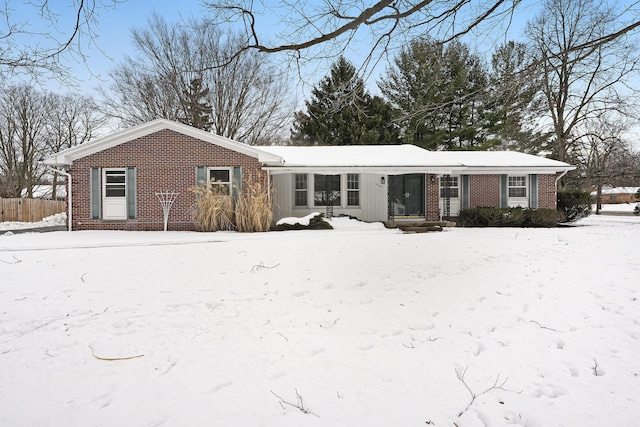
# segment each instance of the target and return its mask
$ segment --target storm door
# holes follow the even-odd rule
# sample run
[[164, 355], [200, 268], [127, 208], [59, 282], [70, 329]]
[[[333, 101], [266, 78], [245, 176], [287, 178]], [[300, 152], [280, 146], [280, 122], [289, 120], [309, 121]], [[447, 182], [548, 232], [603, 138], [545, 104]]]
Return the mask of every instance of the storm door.
[[389, 195], [390, 213], [394, 218], [411, 217], [425, 217], [425, 174], [406, 174], [406, 175], [389, 176]]

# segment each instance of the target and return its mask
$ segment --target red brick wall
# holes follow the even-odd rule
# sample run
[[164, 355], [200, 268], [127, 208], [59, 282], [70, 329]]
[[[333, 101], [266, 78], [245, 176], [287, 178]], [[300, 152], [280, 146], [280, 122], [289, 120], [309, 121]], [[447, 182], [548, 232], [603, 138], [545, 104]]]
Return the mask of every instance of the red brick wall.
[[439, 221], [440, 217], [439, 206], [439, 185], [435, 175], [427, 174], [426, 177], [426, 221]]
[[543, 208], [556, 209], [557, 205], [556, 182], [556, 174], [538, 174], [538, 208]]
[[487, 206], [498, 207], [500, 206], [500, 175], [470, 175], [470, 208]]
[[[470, 175], [470, 208], [485, 206], [499, 207], [500, 197], [500, 175]], [[538, 174], [538, 208], [546, 208], [555, 209], [557, 199], [555, 181], [557, 176], [553, 174]]]
[[[163, 130], [74, 161], [71, 170], [73, 185], [73, 230], [97, 229], [120, 230], [163, 230], [163, 211], [154, 192], [167, 191], [176, 191], [180, 193], [171, 209], [168, 224], [168, 230], [195, 230], [191, 214], [196, 199], [189, 189], [195, 185], [196, 166], [224, 167], [241, 166], [243, 173], [243, 189], [247, 189], [247, 177], [252, 174], [266, 180], [266, 172], [260, 170], [258, 159], [169, 130]], [[110, 168], [136, 167], [137, 191], [137, 219], [118, 221], [91, 220], [90, 209], [90, 171], [91, 167]]]

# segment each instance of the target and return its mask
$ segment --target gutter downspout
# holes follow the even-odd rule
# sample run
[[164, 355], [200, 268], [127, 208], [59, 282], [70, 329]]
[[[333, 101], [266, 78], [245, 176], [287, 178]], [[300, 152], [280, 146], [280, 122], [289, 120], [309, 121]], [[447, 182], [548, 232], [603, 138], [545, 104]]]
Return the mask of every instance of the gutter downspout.
[[555, 181], [556, 191], [557, 193], [557, 186], [559, 181], [563, 176], [567, 174], [569, 170], [566, 170], [560, 174], [556, 179]]
[[72, 183], [71, 174], [63, 170], [55, 168], [50, 165], [45, 165], [47, 169], [52, 171], [63, 175], [67, 177], [68, 188], [67, 191], [68, 215], [68, 231], [72, 231]]

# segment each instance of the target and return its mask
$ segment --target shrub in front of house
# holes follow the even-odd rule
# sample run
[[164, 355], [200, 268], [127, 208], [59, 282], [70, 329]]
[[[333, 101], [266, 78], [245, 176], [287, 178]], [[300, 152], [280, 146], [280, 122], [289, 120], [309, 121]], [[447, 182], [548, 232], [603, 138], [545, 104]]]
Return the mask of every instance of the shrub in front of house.
[[241, 232], [264, 232], [270, 230], [273, 218], [272, 197], [272, 191], [269, 190], [263, 181], [252, 175], [248, 177], [246, 189], [240, 193], [236, 202], [236, 207], [235, 214], [237, 230]]
[[234, 182], [234, 191], [238, 194], [235, 198], [223, 189], [226, 187], [214, 185], [199, 185], [190, 189], [196, 195], [196, 201], [193, 213], [194, 222], [199, 230], [207, 232], [219, 231], [262, 232], [270, 230], [273, 217], [272, 200], [272, 195], [266, 185], [258, 178], [252, 175], [246, 179], [246, 188], [242, 192]]
[[199, 185], [190, 189], [195, 194], [196, 200], [193, 212], [193, 219], [198, 229], [201, 231], [207, 232], [235, 230], [235, 215], [234, 202], [231, 196], [225, 193], [220, 190], [221, 186], [215, 186]]
[[554, 227], [564, 220], [564, 214], [554, 209], [526, 209], [518, 207], [512, 208], [476, 207], [477, 208], [464, 209], [459, 212], [459, 222], [462, 227]]
[[563, 213], [565, 217], [564, 222], [568, 223], [573, 222], [590, 215], [592, 210], [592, 199], [590, 193], [588, 192], [577, 190], [571, 190], [569, 191], [559, 191], [557, 194], [557, 210]]

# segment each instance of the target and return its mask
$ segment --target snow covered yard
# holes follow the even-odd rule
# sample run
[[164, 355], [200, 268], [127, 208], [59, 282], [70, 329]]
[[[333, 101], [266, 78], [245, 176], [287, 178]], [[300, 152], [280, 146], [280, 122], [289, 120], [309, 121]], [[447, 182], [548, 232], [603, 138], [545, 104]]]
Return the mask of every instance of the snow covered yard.
[[334, 230], [277, 232], [260, 234], [156, 232], [59, 232], [0, 236], [0, 425], [113, 426], [454, 426], [636, 426], [640, 415], [640, 262], [636, 248], [640, 232], [640, 217], [599, 216], [580, 221], [580, 226], [554, 229], [449, 229], [440, 233], [408, 234], [343, 219], [333, 220]]

